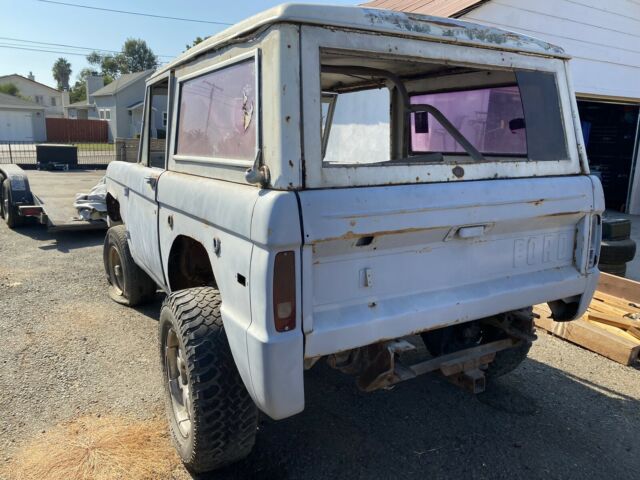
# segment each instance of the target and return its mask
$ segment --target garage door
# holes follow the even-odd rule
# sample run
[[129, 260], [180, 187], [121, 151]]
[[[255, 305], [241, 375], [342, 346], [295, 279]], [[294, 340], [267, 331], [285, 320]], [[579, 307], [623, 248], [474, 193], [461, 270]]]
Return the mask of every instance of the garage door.
[[16, 111], [4, 111], [0, 110], [0, 141], [34, 141], [33, 131], [32, 112]]

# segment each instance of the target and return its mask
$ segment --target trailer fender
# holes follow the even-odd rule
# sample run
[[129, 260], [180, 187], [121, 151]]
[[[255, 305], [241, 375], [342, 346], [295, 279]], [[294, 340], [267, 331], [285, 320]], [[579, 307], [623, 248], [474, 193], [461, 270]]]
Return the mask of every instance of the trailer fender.
[[[6, 165], [0, 165], [0, 175], [3, 181], [5, 179], [9, 180], [9, 187], [12, 203], [13, 206], [26, 205], [31, 205], [35, 203], [26, 172], [17, 165], [10, 164]], [[4, 198], [1, 199], [4, 203]]]

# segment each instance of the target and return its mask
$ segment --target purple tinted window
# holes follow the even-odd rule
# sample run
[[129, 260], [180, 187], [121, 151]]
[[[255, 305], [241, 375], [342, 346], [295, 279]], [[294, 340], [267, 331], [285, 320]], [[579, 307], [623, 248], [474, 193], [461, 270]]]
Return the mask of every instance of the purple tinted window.
[[254, 160], [256, 149], [256, 122], [257, 110], [255, 88], [255, 61], [251, 59], [186, 81], [182, 84], [179, 111], [176, 154], [181, 155], [244, 160]]
[[[481, 152], [489, 154], [527, 155], [526, 132], [524, 126], [524, 116], [520, 92], [517, 86], [510, 86], [462, 91], [416, 95], [411, 97], [411, 104], [429, 104], [439, 109], [450, 122]], [[465, 151], [434, 117], [420, 112], [416, 121], [416, 114], [412, 114], [411, 144], [413, 152], [465, 153]]]

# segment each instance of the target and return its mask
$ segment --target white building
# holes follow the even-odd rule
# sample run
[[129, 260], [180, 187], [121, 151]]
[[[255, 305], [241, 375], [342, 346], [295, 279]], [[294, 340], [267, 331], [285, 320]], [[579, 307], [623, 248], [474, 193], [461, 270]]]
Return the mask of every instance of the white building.
[[374, 0], [363, 6], [454, 18], [518, 32], [541, 39], [560, 46], [572, 56], [572, 73], [591, 169], [601, 176], [608, 208], [640, 215], [640, 173], [636, 167], [639, 155], [640, 67], [640, 2], [628, 0], [535, 0], [386, 0]]
[[46, 125], [44, 111], [44, 107], [33, 102], [14, 96], [0, 93], [0, 142], [38, 142], [46, 140]]
[[11, 74], [9, 75], [0, 76], [0, 85], [10, 83], [15, 85], [18, 89], [21, 97], [37, 104], [43, 107], [45, 112], [45, 116], [51, 118], [62, 118], [64, 115], [63, 104], [68, 102], [68, 92], [63, 92], [36, 81], [31, 74], [29, 78], [18, 74]]

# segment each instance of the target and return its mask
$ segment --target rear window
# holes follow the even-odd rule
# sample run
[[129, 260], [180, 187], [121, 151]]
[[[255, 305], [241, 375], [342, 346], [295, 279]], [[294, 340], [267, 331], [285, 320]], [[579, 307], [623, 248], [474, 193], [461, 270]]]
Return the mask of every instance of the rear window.
[[[416, 95], [411, 96], [411, 104], [429, 104], [439, 109], [478, 150], [485, 154], [516, 156], [527, 156], [527, 140], [525, 130], [523, 106], [518, 86], [500, 87]], [[415, 153], [435, 152], [450, 153], [465, 153], [464, 149], [431, 114], [424, 112], [412, 113], [411, 132], [411, 150]]]
[[[488, 155], [517, 156], [527, 157], [532, 160], [559, 160], [567, 157], [566, 146], [555, 79], [551, 73], [516, 71], [517, 85], [416, 95], [411, 96], [411, 104], [429, 104], [439, 109], [472, 144], [481, 152]], [[464, 149], [430, 113], [421, 112], [412, 114], [411, 133], [411, 149], [413, 153], [435, 152], [465, 154]]]
[[368, 64], [364, 61], [346, 64], [346, 54], [330, 53], [321, 71], [323, 122], [322, 128], [323, 166], [349, 166], [446, 162], [449, 155], [456, 162], [466, 155], [473, 161], [527, 160], [534, 161], [566, 160], [569, 156], [555, 74], [536, 71], [483, 70], [432, 64], [409, 63], [399, 59]]

